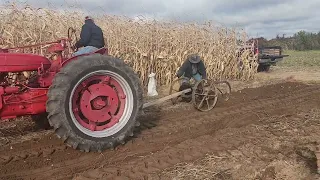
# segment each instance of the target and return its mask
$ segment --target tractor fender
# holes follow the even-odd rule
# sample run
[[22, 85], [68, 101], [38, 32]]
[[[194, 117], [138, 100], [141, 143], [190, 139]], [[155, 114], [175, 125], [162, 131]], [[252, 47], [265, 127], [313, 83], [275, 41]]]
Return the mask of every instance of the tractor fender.
[[76, 60], [80, 57], [86, 56], [98, 53], [98, 54], [107, 55], [108, 55], [108, 49], [103, 47], [104, 48], [101, 48], [91, 53], [85, 54], [74, 56], [68, 59], [67, 59], [61, 63], [61, 67], [65, 66], [65, 65], [74, 60]]

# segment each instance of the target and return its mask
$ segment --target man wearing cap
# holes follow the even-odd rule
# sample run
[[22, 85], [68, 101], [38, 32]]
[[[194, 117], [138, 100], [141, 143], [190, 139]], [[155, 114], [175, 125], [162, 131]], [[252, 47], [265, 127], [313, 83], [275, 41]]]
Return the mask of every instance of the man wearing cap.
[[[182, 91], [186, 89], [191, 88], [190, 81], [191, 78], [195, 79], [197, 81], [201, 81], [199, 80], [203, 79], [205, 80], [205, 84], [207, 84], [207, 80], [206, 69], [204, 64], [199, 55], [195, 54], [193, 54], [188, 57], [179, 69], [176, 75], [179, 78], [183, 76], [184, 77], [179, 88], [179, 91]], [[190, 92], [183, 95], [181, 95], [183, 101], [188, 102], [192, 101], [191, 100], [191, 92]]]
[[72, 55], [75, 56], [90, 53], [95, 51], [105, 46], [105, 42], [104, 40], [103, 33], [100, 27], [95, 24], [93, 20], [90, 16], [86, 16], [85, 19], [85, 23], [82, 27], [81, 33], [80, 36], [80, 40], [75, 44], [74, 48], [76, 48], [79, 50]]
[[192, 78], [196, 80], [196, 81], [200, 81], [202, 79], [207, 79], [206, 69], [204, 64], [199, 55], [195, 54], [193, 54], [188, 57], [179, 69], [176, 75], [179, 79], [182, 75], [185, 78], [182, 83], [189, 83], [189, 80]]

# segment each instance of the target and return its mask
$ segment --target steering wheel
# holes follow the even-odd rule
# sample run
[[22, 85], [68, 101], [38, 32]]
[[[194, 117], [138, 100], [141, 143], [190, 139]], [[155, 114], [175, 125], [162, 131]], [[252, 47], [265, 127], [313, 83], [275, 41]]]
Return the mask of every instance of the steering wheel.
[[[70, 27], [68, 29], [68, 39], [70, 39], [69, 43], [69, 47], [74, 51], [75, 51], [79, 50], [73, 46], [78, 40], [76, 33], [76, 30], [74, 28]], [[73, 37], [74, 35], [74, 39]]]

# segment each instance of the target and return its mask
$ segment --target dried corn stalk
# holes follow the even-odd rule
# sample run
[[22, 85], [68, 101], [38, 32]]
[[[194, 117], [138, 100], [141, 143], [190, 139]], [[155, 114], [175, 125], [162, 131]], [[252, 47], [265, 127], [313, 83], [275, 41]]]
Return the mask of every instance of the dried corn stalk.
[[[239, 55], [237, 52], [237, 47], [245, 44], [240, 42], [246, 42], [245, 33], [240, 34], [235, 30], [215, 27], [210, 23], [203, 25], [168, 23], [153, 21], [145, 21], [142, 19], [136, 21], [122, 17], [106, 16], [96, 17], [96, 23], [103, 29], [110, 54], [126, 61], [139, 75], [145, 86], [147, 84], [148, 74], [153, 71], [157, 74], [157, 82], [162, 85], [171, 83], [177, 70], [189, 54], [196, 52], [200, 54], [206, 65], [209, 79], [238, 79], [247, 80], [253, 78], [256, 72], [256, 57], [252, 56], [252, 49], [246, 49]], [[78, 30], [79, 35], [83, 20], [83, 15], [76, 12], [58, 12], [46, 9], [37, 9], [30, 7], [18, 7], [14, 4], [0, 9], [0, 34], [1, 32], [0, 45], [2, 48], [7, 47], [19, 46], [55, 40], [60, 37], [67, 36], [67, 28], [72, 27]], [[47, 55], [45, 46], [38, 48], [30, 48], [25, 52]]]

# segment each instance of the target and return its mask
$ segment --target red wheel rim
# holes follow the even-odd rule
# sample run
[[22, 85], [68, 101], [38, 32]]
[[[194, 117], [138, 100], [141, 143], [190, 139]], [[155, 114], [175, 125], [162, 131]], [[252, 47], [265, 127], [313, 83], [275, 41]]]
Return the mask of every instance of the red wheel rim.
[[72, 111], [73, 115], [76, 120], [80, 125], [88, 130], [93, 131], [102, 131], [111, 128], [117, 124], [122, 116], [124, 112], [126, 103], [126, 96], [122, 87], [116, 79], [109, 75], [92, 75], [81, 82], [74, 88], [74, 92], [71, 97]]

